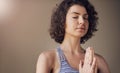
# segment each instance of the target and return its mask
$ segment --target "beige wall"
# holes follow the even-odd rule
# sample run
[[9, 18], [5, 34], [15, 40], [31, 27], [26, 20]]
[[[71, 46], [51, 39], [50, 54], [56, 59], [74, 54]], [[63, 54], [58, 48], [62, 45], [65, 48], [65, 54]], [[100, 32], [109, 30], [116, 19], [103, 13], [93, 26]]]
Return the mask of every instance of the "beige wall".
[[[9, 10], [6, 9], [6, 11], [1, 9], [0, 16], [0, 73], [35, 73], [35, 71], [37, 59], [41, 51], [49, 49], [56, 48], [57, 44], [51, 39], [50, 38], [48, 31], [48, 30], [50, 23], [50, 18], [53, 7], [57, 4], [55, 3], [59, 3], [60, 0], [8, 0], [10, 5], [8, 7]], [[119, 69], [120, 67], [120, 59], [119, 54], [120, 50], [119, 48], [119, 44], [120, 38], [119, 40], [120, 34], [119, 30], [120, 24], [119, 20], [120, 18], [120, 5], [119, 7], [120, 1], [118, 0], [91, 0], [91, 2], [97, 7], [95, 7], [97, 10], [99, 14], [100, 19], [99, 22], [99, 27], [98, 25], [99, 30], [93, 38], [88, 41], [85, 45], [83, 45], [85, 48], [89, 46], [93, 46], [95, 49], [95, 51], [105, 57], [110, 67], [112, 73], [120, 73]]]

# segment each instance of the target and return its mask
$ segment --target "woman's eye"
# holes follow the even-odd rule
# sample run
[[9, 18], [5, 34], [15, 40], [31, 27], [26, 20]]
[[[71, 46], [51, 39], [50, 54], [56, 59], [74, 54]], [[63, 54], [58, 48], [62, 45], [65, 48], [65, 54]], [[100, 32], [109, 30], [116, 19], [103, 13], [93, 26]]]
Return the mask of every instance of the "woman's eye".
[[74, 19], [78, 19], [78, 17], [73, 17]]
[[88, 20], [88, 17], [84, 17], [85, 20]]

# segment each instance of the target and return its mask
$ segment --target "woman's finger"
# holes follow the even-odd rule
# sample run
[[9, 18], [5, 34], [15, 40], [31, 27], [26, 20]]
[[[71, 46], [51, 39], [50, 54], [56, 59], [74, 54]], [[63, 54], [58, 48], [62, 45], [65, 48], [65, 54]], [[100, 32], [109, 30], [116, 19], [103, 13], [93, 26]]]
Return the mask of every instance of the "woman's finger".
[[79, 66], [79, 70], [81, 70], [82, 66], [82, 61], [80, 60]]
[[89, 60], [88, 61], [89, 55], [89, 48], [86, 49], [85, 57], [84, 64], [88, 64]]
[[97, 64], [96, 62], [95, 69], [95, 73], [97, 73], [97, 69], [98, 71], [97, 67], [98, 69]]
[[89, 47], [86, 49], [85, 59], [84, 63], [85, 61], [85, 64], [87, 64], [91, 65], [93, 60], [94, 55], [94, 51], [93, 48]]
[[97, 64], [96, 63], [96, 58], [94, 56], [93, 61], [93, 62], [91, 66], [92, 69], [95, 70]]
[[95, 69], [95, 73], [97, 73], [98, 69], [97, 62], [97, 58], [96, 60]]
[[89, 60], [90, 58], [89, 63], [91, 65], [92, 65], [94, 54], [94, 50], [91, 46], [90, 48], [89, 52], [90, 50], [90, 55]]

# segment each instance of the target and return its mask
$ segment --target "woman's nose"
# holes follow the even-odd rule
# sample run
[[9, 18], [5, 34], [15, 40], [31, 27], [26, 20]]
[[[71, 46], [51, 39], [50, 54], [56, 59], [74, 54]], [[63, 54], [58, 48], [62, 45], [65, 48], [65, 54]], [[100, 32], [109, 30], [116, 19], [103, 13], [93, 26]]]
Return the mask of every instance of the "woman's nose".
[[79, 18], [79, 24], [84, 24], [84, 22], [85, 22], [83, 17], [81, 15]]

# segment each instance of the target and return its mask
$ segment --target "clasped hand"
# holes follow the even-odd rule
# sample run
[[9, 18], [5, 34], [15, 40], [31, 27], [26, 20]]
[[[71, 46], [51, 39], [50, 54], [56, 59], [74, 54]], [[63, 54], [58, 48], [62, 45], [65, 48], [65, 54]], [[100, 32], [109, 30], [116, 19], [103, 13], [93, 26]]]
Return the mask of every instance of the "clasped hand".
[[97, 61], [94, 55], [94, 51], [93, 48], [89, 47], [86, 49], [86, 51], [84, 61], [85, 62], [80, 61], [79, 68], [79, 72], [82, 73], [97, 73]]

